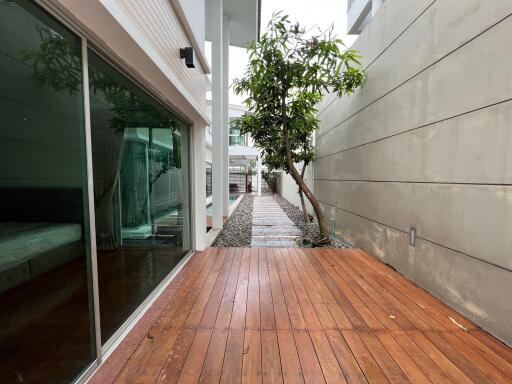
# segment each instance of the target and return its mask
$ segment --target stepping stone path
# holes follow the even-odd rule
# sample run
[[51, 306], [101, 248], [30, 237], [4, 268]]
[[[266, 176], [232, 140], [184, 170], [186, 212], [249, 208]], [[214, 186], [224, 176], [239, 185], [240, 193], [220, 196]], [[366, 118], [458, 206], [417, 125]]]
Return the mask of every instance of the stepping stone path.
[[272, 196], [254, 196], [253, 203], [252, 232], [251, 247], [296, 247], [296, 239], [302, 235], [301, 230], [297, 227], [293, 223]]

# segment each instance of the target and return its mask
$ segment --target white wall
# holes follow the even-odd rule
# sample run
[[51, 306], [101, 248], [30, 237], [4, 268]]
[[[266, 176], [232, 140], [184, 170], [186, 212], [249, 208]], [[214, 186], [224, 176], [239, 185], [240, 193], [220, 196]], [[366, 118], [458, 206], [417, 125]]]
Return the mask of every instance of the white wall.
[[[331, 96], [323, 103], [319, 117], [321, 125], [317, 139], [315, 169], [315, 190], [329, 219], [333, 212], [339, 236], [377, 256], [496, 336], [512, 345], [512, 323], [510, 319], [512, 283], [512, 164], [512, 73], [510, 43], [512, 32], [512, 2], [505, 0], [486, 2], [478, 0], [387, 0], [353, 46], [363, 54], [368, 77], [363, 89], [351, 97], [338, 100]], [[409, 246], [409, 230], [415, 226], [418, 236], [416, 246]]]
[[[280, 195], [291, 203], [296, 206], [302, 210], [302, 206], [300, 201], [300, 197], [298, 193], [298, 187], [294, 179], [288, 174], [281, 172], [279, 191]], [[313, 177], [313, 168], [310, 164], [306, 169], [304, 180], [310, 189], [314, 192]], [[310, 214], [314, 215], [314, 211], [308, 199], [304, 196], [306, 203], [307, 209]], [[300, 173], [302, 169], [302, 164], [297, 164], [297, 168]]]
[[[191, 45], [190, 40], [182, 26], [177, 13], [168, 0], [154, 0], [150, 2], [143, 2], [136, 0], [117, 0], [116, 4], [124, 15], [119, 20], [128, 31], [134, 36], [145, 51], [152, 55], [154, 60], [163, 66], [165, 70], [174, 73], [174, 82], [180, 82], [183, 87], [189, 91], [196, 103], [205, 107], [207, 78], [201, 66], [197, 63], [196, 68], [187, 68], [179, 55], [179, 49]], [[195, 6], [204, 11], [204, 4], [200, 6], [201, 1], [194, 0], [183, 9], [192, 13]], [[204, 16], [201, 20], [197, 15], [188, 19], [194, 27], [204, 21]], [[204, 40], [204, 28], [203, 30], [203, 42]]]
[[205, 40], [205, 0], [178, 0], [183, 10], [197, 42], [198, 42], [203, 53], [205, 48], [204, 42]]

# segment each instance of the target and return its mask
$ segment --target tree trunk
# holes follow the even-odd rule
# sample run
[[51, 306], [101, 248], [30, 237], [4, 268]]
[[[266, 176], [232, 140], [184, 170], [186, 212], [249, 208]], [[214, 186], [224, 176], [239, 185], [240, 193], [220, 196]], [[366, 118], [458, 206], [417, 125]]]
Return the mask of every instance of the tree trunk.
[[311, 203], [318, 221], [320, 233], [320, 242], [329, 242], [329, 230], [327, 226], [323, 212], [317, 199], [308, 187], [299, 173], [296, 168], [292, 157], [289, 143], [288, 122], [286, 111], [286, 95], [282, 95], [281, 105], [282, 111], [283, 138], [284, 140], [287, 158], [287, 163], [292, 177]]
[[[304, 218], [305, 223], [308, 224], [310, 223], [309, 216], [305, 202], [303, 193], [299, 186], [299, 191], [298, 191], [300, 198], [302, 208], [303, 212]], [[304, 180], [305, 171], [308, 164], [309, 163], [305, 161], [301, 173], [301, 178]]]

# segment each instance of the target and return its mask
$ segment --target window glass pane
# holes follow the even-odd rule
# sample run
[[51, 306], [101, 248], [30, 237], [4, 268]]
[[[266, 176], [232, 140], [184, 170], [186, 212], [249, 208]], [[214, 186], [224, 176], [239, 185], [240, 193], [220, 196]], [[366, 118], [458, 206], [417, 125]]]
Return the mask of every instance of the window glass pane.
[[80, 40], [29, 1], [2, 1], [0, 6], [0, 382], [5, 383], [68, 383], [80, 374], [95, 358], [89, 275], [90, 269], [86, 187], [87, 183], [84, 144], [82, 73]]
[[176, 265], [190, 248], [188, 137], [188, 126], [154, 101], [96, 54], [90, 51], [89, 61], [95, 204], [102, 339], [104, 343], [110, 338]]
[[211, 197], [212, 195], [212, 163], [208, 161], [207, 163], [206, 161], [206, 197]]

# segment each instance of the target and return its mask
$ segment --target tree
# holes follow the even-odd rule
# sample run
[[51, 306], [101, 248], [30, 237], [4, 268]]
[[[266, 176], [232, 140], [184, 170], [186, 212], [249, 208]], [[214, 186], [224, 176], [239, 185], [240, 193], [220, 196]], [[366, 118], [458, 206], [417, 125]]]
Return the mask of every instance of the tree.
[[318, 127], [317, 106], [327, 92], [335, 93], [339, 97], [350, 94], [361, 85], [365, 78], [365, 73], [359, 61], [361, 57], [356, 50], [348, 49], [343, 50], [344, 43], [334, 35], [332, 27], [309, 37], [311, 33], [298, 24], [292, 24], [287, 15], [283, 15], [279, 12], [274, 14], [268, 25], [267, 31], [259, 40], [248, 45], [249, 59], [247, 70], [242, 78], [235, 80], [234, 90], [237, 95], [249, 95], [244, 102], [250, 112], [233, 123], [241, 129], [242, 134], [250, 133], [254, 140], [256, 146], [262, 150], [265, 163], [270, 170], [282, 170], [291, 175], [301, 191], [311, 203], [316, 215], [320, 231], [320, 238], [317, 242], [329, 242], [329, 232], [319, 201], [305, 183], [302, 175], [298, 172], [296, 164], [300, 163], [307, 164], [314, 160], [314, 149], [312, 141], [312, 134]]

